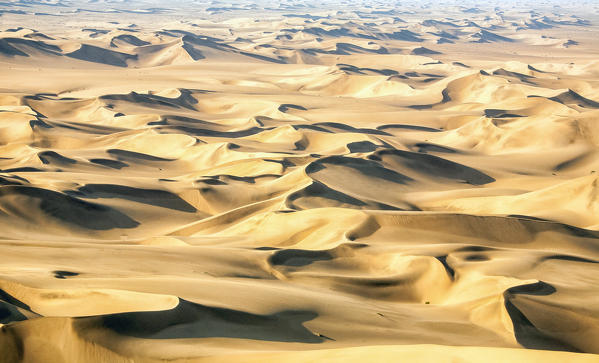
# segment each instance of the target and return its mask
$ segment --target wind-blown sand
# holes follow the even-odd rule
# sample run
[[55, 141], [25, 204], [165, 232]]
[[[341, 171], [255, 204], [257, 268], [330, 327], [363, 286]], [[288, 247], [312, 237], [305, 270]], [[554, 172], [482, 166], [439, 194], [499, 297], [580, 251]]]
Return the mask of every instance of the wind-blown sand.
[[11, 1], [0, 4], [0, 362], [9, 362], [481, 362], [599, 362], [599, 74], [599, 5], [549, 2], [532, 9], [511, 2], [379, 5], [366, 3], [244, 3]]

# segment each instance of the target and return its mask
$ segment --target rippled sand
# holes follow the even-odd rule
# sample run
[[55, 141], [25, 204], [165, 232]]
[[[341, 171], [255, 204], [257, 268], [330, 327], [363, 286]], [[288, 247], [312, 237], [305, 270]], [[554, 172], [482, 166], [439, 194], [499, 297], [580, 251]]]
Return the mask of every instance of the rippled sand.
[[11, 1], [0, 6], [0, 361], [5, 362], [462, 362], [599, 362], [599, 268], [599, 72], [599, 4], [550, 3], [533, 9], [502, 2], [473, 5], [459, 2], [442, 5], [404, 4], [391, 7], [365, 3], [164, 3], [61, 2], [53, 4]]

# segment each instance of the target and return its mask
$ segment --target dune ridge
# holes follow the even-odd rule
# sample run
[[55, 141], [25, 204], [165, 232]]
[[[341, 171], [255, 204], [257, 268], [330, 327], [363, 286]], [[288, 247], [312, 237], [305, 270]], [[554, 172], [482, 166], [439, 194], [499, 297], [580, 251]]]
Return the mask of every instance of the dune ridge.
[[599, 131], [599, 67], [596, 36], [599, 8], [593, 4], [562, 4], [552, 1], [530, 7], [510, 2], [451, 2], [426, 7], [412, 0], [396, 6], [366, 2], [204, 2], [137, 0], [128, 2], [10, 1], [0, 4], [0, 184], [0, 362], [266, 362], [461, 361], [599, 362], [599, 265]]

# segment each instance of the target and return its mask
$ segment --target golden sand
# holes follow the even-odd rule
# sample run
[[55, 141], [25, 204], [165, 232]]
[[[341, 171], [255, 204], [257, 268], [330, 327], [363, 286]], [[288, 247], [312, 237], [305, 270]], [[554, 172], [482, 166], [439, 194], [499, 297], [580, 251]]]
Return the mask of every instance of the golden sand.
[[420, 3], [389, 6], [360, 3], [288, 3], [92, 2], [48, 4], [16, 1], [0, 4], [0, 362], [483, 362], [599, 362], [599, 116], [599, 5], [546, 3], [529, 9], [507, 1], [468, 6], [461, 2], [424, 6]]

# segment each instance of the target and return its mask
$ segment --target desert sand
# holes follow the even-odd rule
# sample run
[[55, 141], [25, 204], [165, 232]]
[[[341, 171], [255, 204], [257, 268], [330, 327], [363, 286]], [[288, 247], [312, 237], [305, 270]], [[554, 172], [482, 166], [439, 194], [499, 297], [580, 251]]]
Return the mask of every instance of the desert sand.
[[599, 3], [547, 1], [525, 6], [513, 1], [377, 2], [323, 1], [251, 2], [7, 0], [0, 9], [0, 363], [149, 362], [599, 362]]

